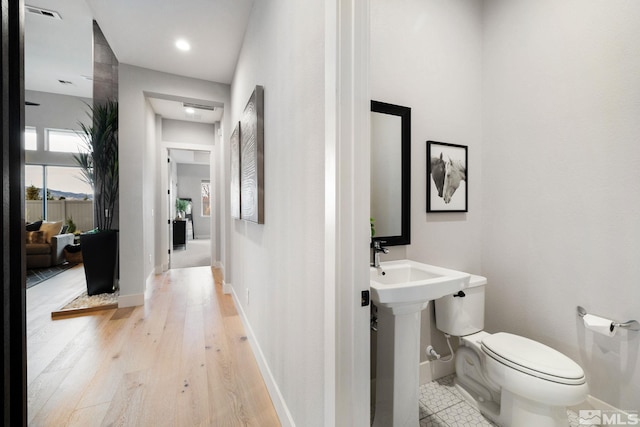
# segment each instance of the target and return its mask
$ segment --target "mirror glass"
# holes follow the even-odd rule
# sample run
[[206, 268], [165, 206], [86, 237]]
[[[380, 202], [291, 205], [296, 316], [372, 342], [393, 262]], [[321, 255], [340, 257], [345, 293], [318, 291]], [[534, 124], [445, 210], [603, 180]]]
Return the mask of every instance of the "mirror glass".
[[411, 108], [371, 100], [371, 200], [370, 215], [374, 222], [375, 234], [372, 239], [383, 241], [386, 246], [410, 244], [410, 234], [409, 230], [410, 218], [410, 125]]

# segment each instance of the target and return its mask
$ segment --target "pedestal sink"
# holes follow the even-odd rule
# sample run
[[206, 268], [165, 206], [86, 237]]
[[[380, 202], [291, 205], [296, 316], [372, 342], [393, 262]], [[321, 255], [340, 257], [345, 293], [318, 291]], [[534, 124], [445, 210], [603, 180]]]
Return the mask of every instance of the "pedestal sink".
[[373, 427], [390, 427], [419, 426], [419, 405], [418, 400], [420, 344], [420, 313], [431, 301], [464, 289], [468, 286], [470, 275], [466, 273], [421, 263], [410, 260], [381, 262], [378, 268], [371, 267], [370, 276], [371, 299], [378, 308], [376, 392], [376, 403]]

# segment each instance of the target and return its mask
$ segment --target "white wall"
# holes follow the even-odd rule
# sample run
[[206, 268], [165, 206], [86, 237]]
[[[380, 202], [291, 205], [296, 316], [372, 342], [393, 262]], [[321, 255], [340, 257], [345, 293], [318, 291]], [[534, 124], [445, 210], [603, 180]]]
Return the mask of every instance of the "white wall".
[[296, 425], [315, 426], [331, 425], [324, 420], [324, 316], [323, 259], [324, 247], [324, 1], [305, 2], [273, 0], [256, 2], [240, 55], [231, 91], [231, 118], [235, 126], [256, 84], [264, 86], [265, 112], [264, 126], [265, 204], [265, 225], [260, 225], [234, 219], [231, 225], [232, 269], [228, 277], [252, 328], [253, 334]]
[[[146, 280], [153, 271], [153, 265], [161, 265], [154, 257], [154, 232], [149, 233], [149, 224], [155, 225], [155, 234], [162, 232], [162, 223], [166, 224], [166, 219], [157, 220], [156, 212], [162, 207], [162, 202], [158, 171], [153, 169], [159, 160], [160, 147], [152, 147], [157, 141], [158, 128], [153, 114], [146, 100], [147, 95], [160, 94], [172, 97], [180, 97], [229, 104], [229, 86], [221, 84], [158, 72], [121, 63], [119, 69], [119, 110], [120, 114], [119, 135], [120, 180], [122, 184], [120, 190], [120, 306], [142, 304]], [[151, 267], [148, 260], [150, 254], [153, 259]]]
[[80, 131], [79, 122], [90, 123], [90, 116], [87, 115], [92, 105], [92, 99], [35, 91], [25, 91], [25, 100], [41, 104], [37, 106], [25, 106], [25, 125], [36, 128], [38, 139], [38, 149], [34, 151], [29, 150], [25, 151], [25, 163], [30, 164], [43, 164], [63, 166], [73, 166], [77, 165], [71, 154], [45, 151], [44, 146], [44, 132], [48, 128]]
[[[383, 260], [402, 258], [406, 257], [427, 263], [474, 273], [481, 272], [481, 229], [482, 207], [481, 164], [482, 142], [481, 111], [481, 57], [482, 51], [481, 2], [466, 0], [404, 0], [397, 2], [371, 0], [371, 97], [375, 100], [406, 106], [412, 108], [412, 142], [411, 245], [404, 247], [393, 247], [391, 254], [382, 256]], [[426, 140], [468, 145], [469, 196], [468, 213], [426, 213]], [[435, 329], [432, 318], [433, 303], [423, 311], [421, 333], [421, 349], [432, 343], [441, 354], [449, 353], [442, 334]], [[427, 358], [422, 351], [421, 356], [423, 362]]]
[[210, 170], [209, 165], [177, 164], [177, 190], [176, 197], [183, 198], [192, 198], [192, 204], [193, 225], [196, 238], [210, 238], [210, 216], [202, 216], [201, 182], [210, 180], [209, 172]]
[[[155, 206], [157, 198], [163, 196], [153, 191], [144, 191], [142, 195], [143, 211], [142, 209], [143, 217], [149, 220], [143, 221], [144, 243], [143, 254], [145, 255], [144, 264], [144, 277], [148, 278], [154, 270], [156, 263], [155, 259], [156, 251], [156, 243], [157, 237], [154, 231], [155, 229], [156, 215]], [[155, 182], [156, 172], [159, 163], [155, 161], [156, 155], [157, 127], [156, 125], [157, 117], [152, 108], [150, 103], [145, 98], [145, 124], [146, 128], [144, 150], [144, 156], [142, 160], [143, 172], [143, 181], [145, 185], [150, 185]], [[120, 181], [120, 189], [126, 188], [128, 183]], [[120, 241], [122, 246], [122, 235]]]
[[215, 138], [214, 130], [215, 126], [212, 124], [192, 122], [178, 120], [164, 119], [162, 120], [163, 134], [163, 140], [173, 142], [212, 145]]
[[640, 410], [640, 332], [608, 338], [585, 332], [576, 315], [576, 305], [582, 305], [590, 312], [622, 321], [640, 317], [640, 220], [640, 191], [638, 175], [640, 168], [640, 20], [640, 3], [632, 0], [609, 2], [593, 0], [493, 0], [484, 2], [484, 145], [482, 154], [483, 194], [482, 273], [488, 277], [487, 329], [508, 331], [531, 337], [556, 348], [575, 359], [585, 369], [592, 395], [621, 409]]

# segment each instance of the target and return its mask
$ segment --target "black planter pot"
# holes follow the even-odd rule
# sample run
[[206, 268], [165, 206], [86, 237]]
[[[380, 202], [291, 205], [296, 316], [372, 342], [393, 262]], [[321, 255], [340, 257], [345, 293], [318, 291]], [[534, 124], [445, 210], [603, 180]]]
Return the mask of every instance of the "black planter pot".
[[118, 235], [116, 230], [108, 230], [92, 233], [81, 234], [80, 242], [87, 286], [87, 292], [89, 296], [104, 293], [113, 293], [115, 290], [115, 282], [118, 253]]

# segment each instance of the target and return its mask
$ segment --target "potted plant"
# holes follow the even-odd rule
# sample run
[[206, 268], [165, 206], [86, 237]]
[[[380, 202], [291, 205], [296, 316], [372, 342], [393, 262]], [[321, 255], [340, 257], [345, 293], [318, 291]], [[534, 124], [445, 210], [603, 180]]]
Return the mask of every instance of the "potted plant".
[[114, 211], [119, 190], [118, 149], [118, 103], [109, 99], [105, 103], [94, 105], [87, 114], [91, 117], [91, 126], [80, 123], [81, 130], [80, 135], [86, 144], [86, 151], [73, 156], [81, 169], [84, 180], [91, 185], [94, 192], [94, 215], [95, 227], [92, 231], [81, 234], [80, 238], [88, 295], [114, 292], [118, 252], [118, 241], [117, 230], [112, 229]]
[[177, 198], [176, 201], [176, 209], [178, 214], [178, 218], [183, 219], [185, 218], [185, 213], [188, 207], [189, 203], [188, 201], [183, 199]]

